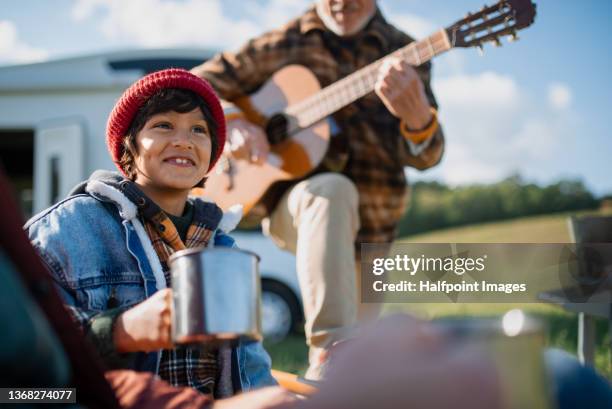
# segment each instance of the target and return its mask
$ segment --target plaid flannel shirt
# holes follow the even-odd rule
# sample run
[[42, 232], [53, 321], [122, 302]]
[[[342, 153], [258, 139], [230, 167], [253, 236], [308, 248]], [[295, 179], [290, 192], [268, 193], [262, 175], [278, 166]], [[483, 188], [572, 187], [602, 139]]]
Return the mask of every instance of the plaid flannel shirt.
[[[361, 32], [349, 38], [338, 37], [326, 28], [312, 7], [304, 14], [279, 29], [271, 31], [250, 41], [236, 52], [224, 52], [192, 70], [196, 74], [210, 81], [222, 98], [231, 102], [253, 93], [269, 79], [273, 73], [287, 65], [298, 64], [308, 67], [318, 79], [322, 87], [326, 86], [413, 41], [411, 37], [389, 24], [378, 10], [373, 18]], [[354, 182], [359, 192], [359, 210], [361, 225], [357, 238], [356, 246], [358, 253], [362, 242], [390, 242], [396, 237], [398, 224], [408, 205], [408, 186], [404, 171], [404, 166], [425, 169], [439, 163], [445, 143], [441, 126], [420, 152], [411, 148], [399, 131], [399, 119], [390, 114], [376, 94], [372, 92], [334, 114], [334, 118], [340, 129], [335, 145], [348, 147], [349, 160], [342, 172]], [[437, 109], [437, 104], [430, 86], [431, 63], [426, 63], [416, 68], [423, 82], [430, 104]]]
[[[147, 202], [143, 212], [144, 226], [162, 266], [168, 287], [171, 287], [171, 277], [168, 264], [168, 259], [174, 252], [188, 248], [206, 247], [213, 234], [213, 228], [207, 219], [211, 216], [206, 213], [212, 209], [218, 213], [215, 218], [220, 221], [220, 209], [213, 205], [199, 201], [194, 202], [193, 218], [183, 242], [175, 226], [165, 212], [143, 194], [141, 197]], [[219, 371], [217, 353], [203, 346], [199, 348], [191, 347], [177, 347], [173, 349], [162, 351], [159, 372], [161, 378], [174, 386], [188, 386], [197, 390], [201, 393], [212, 396], [214, 394], [217, 377]]]

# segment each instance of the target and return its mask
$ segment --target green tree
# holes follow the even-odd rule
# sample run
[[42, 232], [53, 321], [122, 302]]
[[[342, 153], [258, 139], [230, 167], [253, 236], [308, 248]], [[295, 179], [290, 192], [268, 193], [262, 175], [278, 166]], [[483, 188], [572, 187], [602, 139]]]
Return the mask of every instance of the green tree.
[[448, 227], [534, 215], [597, 208], [601, 201], [595, 197], [580, 180], [563, 180], [546, 186], [542, 186], [524, 181], [519, 175], [515, 174], [499, 182], [492, 184], [475, 184], [452, 188], [439, 182], [416, 182], [412, 188], [411, 205], [400, 223], [400, 235], [403, 236]]

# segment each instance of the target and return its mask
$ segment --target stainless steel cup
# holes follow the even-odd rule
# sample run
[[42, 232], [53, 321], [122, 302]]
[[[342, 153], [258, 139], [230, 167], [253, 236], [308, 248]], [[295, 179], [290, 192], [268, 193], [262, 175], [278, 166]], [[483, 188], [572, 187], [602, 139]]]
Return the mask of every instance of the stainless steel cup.
[[174, 344], [188, 344], [230, 342], [241, 339], [250, 340], [261, 340], [261, 300], [260, 277], [258, 269], [259, 258], [256, 254], [239, 249], [218, 247], [209, 249], [190, 249], [179, 251], [172, 255], [169, 260], [172, 277], [173, 300], [172, 335]]
[[455, 319], [447, 319], [435, 321], [450, 342], [455, 344], [465, 342], [478, 346], [484, 350], [496, 367], [506, 408], [511, 409], [531, 408], [536, 409], [553, 409], [555, 405], [548, 382], [543, 361], [544, 335], [544, 327], [542, 323], [526, 315], [521, 310], [512, 310], [505, 314], [503, 319], [487, 318]]

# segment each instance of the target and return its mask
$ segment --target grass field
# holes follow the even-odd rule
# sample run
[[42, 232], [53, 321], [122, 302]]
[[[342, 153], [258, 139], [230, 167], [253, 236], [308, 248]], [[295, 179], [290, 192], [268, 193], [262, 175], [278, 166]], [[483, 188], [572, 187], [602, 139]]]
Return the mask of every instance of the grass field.
[[[567, 226], [567, 214], [534, 217], [448, 229], [412, 236], [399, 242], [432, 243], [559, 243], [570, 242]], [[407, 312], [428, 319], [444, 317], [487, 316], [496, 316], [514, 308], [520, 308], [543, 320], [548, 328], [547, 332], [548, 346], [557, 347], [575, 353], [577, 342], [577, 320], [575, 315], [566, 312], [555, 306], [543, 304], [421, 304], [386, 304], [383, 309], [383, 313]], [[307, 366], [307, 349], [302, 335], [294, 335], [279, 344], [265, 345], [272, 356], [274, 368], [296, 373], [303, 374]], [[596, 369], [609, 378], [612, 378], [612, 369], [610, 365], [610, 335], [608, 331], [608, 321], [598, 320], [596, 324]]]

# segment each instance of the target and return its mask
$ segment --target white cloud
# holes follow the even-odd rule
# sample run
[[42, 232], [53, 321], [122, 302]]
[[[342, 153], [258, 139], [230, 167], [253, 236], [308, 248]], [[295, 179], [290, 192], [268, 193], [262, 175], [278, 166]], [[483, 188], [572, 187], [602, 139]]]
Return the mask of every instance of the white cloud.
[[72, 14], [75, 19], [82, 21], [93, 16], [98, 11], [101, 15], [100, 29], [110, 39], [121, 40], [145, 47], [193, 46], [214, 47], [224, 44], [234, 46], [237, 40], [247, 38], [258, 30], [256, 23], [244, 21], [231, 21], [223, 15], [220, 1], [202, 1], [190, 0], [178, 3], [160, 0], [132, 0], [128, 2], [120, 0], [80, 0], [75, 3]]
[[477, 75], [468, 75], [462, 74], [444, 78], [439, 80], [436, 84], [437, 96], [447, 104], [470, 110], [483, 108], [488, 109], [514, 109], [518, 103], [519, 97], [518, 87], [512, 78], [495, 73], [495, 72], [488, 71]]
[[509, 152], [517, 157], [522, 157], [528, 160], [540, 163], [554, 157], [555, 147], [559, 141], [555, 135], [559, 135], [561, 130], [556, 128], [557, 121], [550, 121], [543, 117], [541, 118], [526, 118], [521, 125], [519, 130], [511, 136], [508, 146]]
[[81, 21], [85, 20], [93, 15], [98, 7], [104, 7], [108, 2], [105, 0], [77, 0], [74, 5], [71, 11], [72, 18], [76, 21]]
[[232, 19], [223, 13], [221, 0], [187, 0], [179, 2], [173, 2], [165, 0], [132, 0], [128, 2], [121, 0], [77, 0], [72, 10], [72, 16], [77, 22], [95, 18], [100, 20], [99, 28], [108, 38], [125, 41], [138, 46], [149, 47], [191, 46], [221, 48], [236, 48], [252, 37], [266, 30], [284, 23], [290, 18], [296, 16], [307, 7], [310, 2], [306, 0], [287, 1], [279, 0], [269, 0], [266, 5], [245, 3], [245, 11], [248, 16], [243, 19]]
[[4, 20], [0, 20], [0, 62], [5, 63], [22, 63], [40, 61], [46, 59], [48, 56], [48, 51], [28, 45], [19, 39], [17, 28], [12, 21]]
[[555, 109], [562, 110], [566, 109], [570, 106], [572, 98], [572, 93], [568, 85], [563, 83], [551, 83], [548, 88], [548, 100], [551, 107]]
[[421, 175], [411, 171], [411, 177], [441, 179], [450, 184], [481, 183], [495, 182], [517, 170], [528, 177], [546, 181], [559, 174], [559, 160], [573, 143], [575, 126], [571, 115], [561, 115], [545, 110], [511, 77], [493, 72], [485, 72], [474, 75], [460, 74], [437, 79], [433, 86], [441, 108], [440, 115], [447, 139], [444, 160], [439, 166]]
[[312, 0], [267, 0], [267, 4], [258, 4], [255, 2], [243, 2], [250, 20], [255, 22], [263, 31], [278, 27], [286, 23], [291, 19], [298, 16], [306, 10], [313, 3]]

